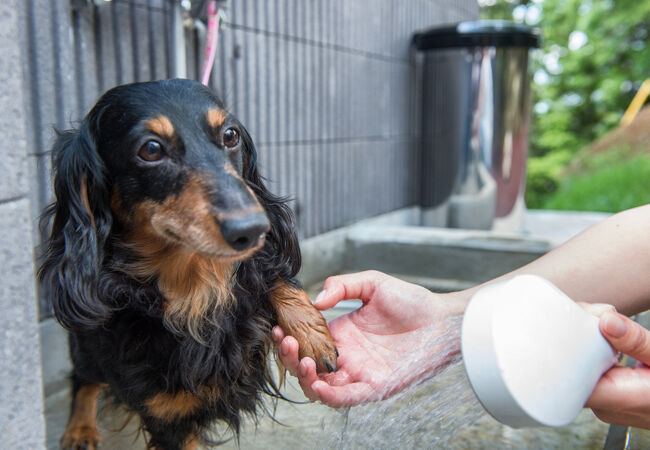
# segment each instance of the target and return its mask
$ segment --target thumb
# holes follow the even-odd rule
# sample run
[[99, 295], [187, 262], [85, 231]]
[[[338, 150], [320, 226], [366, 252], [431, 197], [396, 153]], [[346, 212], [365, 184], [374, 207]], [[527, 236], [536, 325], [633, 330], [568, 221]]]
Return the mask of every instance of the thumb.
[[347, 274], [329, 277], [324, 283], [323, 290], [317, 297], [314, 304], [318, 309], [323, 310], [333, 307], [340, 301], [354, 299], [361, 299], [365, 304], [371, 299], [376, 287], [388, 277], [384, 274], [376, 271], [366, 271], [363, 272]]
[[645, 364], [650, 364], [650, 332], [637, 323], [623, 315], [614, 311], [608, 311], [602, 314], [600, 321], [600, 329], [602, 334], [616, 350], [628, 355]]

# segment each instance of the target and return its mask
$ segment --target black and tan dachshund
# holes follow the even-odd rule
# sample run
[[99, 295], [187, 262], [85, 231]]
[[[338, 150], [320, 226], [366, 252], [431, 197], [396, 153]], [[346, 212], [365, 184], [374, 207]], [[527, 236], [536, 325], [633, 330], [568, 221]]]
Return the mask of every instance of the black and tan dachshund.
[[190, 449], [208, 440], [208, 430], [215, 420], [224, 422], [237, 435], [243, 416], [261, 413], [264, 394], [278, 395], [277, 385], [270, 374], [271, 327], [277, 323], [300, 342], [301, 356], [313, 356], [320, 372], [336, 370], [336, 350], [324, 320], [294, 279], [301, 263], [292, 214], [284, 200], [268, 192], [256, 166], [256, 151], [246, 130], [209, 89], [190, 80], [167, 80], [118, 86], [102, 96], [77, 129], [60, 132], [52, 151], [55, 201], [44, 213], [43, 222], [51, 227], [39, 273], [59, 322], [70, 332], [70, 347], [73, 364], [73, 406], [68, 426], [60, 444], [65, 448], [94, 448], [102, 443], [95, 418], [98, 394], [105, 389], [111, 399], [139, 415], [150, 447], [168, 450]]

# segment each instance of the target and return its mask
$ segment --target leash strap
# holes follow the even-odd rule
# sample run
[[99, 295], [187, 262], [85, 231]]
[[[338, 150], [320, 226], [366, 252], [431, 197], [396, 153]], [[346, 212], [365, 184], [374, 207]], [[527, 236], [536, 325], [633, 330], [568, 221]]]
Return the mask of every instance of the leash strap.
[[207, 16], [208, 18], [207, 29], [203, 67], [201, 81], [203, 85], [207, 86], [209, 82], [212, 69], [214, 65], [215, 58], [218, 40], [220, 21], [219, 11], [216, 0], [210, 0], [207, 9]]

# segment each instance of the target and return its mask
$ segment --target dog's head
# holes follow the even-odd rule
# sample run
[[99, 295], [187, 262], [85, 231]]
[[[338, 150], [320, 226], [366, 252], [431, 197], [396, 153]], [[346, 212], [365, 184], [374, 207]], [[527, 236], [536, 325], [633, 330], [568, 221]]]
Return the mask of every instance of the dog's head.
[[[167, 80], [119, 86], [105, 93], [82, 122], [80, 129], [61, 132], [52, 151], [56, 201], [48, 212], [54, 219], [41, 273], [57, 291], [51, 294], [56, 315], [65, 326], [93, 325], [111, 313], [106, 305], [97, 300], [96, 283], [104, 259], [107, 240], [111, 234], [119, 236], [139, 257], [139, 264], [133, 267], [135, 275], [160, 277], [159, 285], [172, 297], [186, 297], [197, 289], [188, 276], [192, 273], [199, 277], [222, 271], [221, 278], [228, 278], [233, 263], [248, 258], [264, 246], [267, 233], [273, 242], [291, 241], [290, 247], [297, 247], [292, 236], [291, 221], [282, 202], [267, 192], [256, 168], [256, 153], [247, 131], [208, 88], [190, 80]], [[205, 312], [199, 307], [195, 315]]]
[[113, 89], [102, 97], [87, 118], [90, 135], [94, 137], [96, 149], [104, 163], [111, 186], [111, 209], [117, 221], [140, 241], [147, 239], [179, 244], [194, 252], [222, 261], [244, 259], [261, 247], [270, 228], [269, 220], [258, 198], [245, 179], [250, 176], [253, 147], [247, 132], [237, 119], [225, 111], [211, 91], [199, 84], [190, 81], [172, 80], [163, 82], [128, 85]]

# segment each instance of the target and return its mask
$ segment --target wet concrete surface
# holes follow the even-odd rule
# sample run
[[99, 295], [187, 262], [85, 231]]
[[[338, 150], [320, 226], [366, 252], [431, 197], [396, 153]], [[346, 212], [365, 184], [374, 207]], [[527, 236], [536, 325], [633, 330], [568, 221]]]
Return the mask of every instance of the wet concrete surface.
[[[596, 418], [590, 410], [584, 410], [570, 426], [553, 429], [543, 428], [517, 430], [501, 425], [486, 414], [474, 399], [466, 382], [460, 363], [453, 373], [435, 377], [410, 391], [391, 400], [353, 408], [336, 410], [320, 404], [307, 402], [295, 379], [289, 376], [282, 392], [288, 399], [303, 403], [277, 402], [273, 414], [276, 422], [269, 417], [261, 417], [256, 425], [251, 419], [244, 424], [239, 442], [232, 440], [221, 445], [225, 449], [301, 449], [350, 448], [384, 449], [403, 448], [495, 449], [509, 448], [518, 449], [602, 449], [607, 434], [608, 426]], [[128, 414], [124, 410], [111, 408], [102, 401], [100, 405], [99, 423], [104, 441], [102, 448], [108, 450], [145, 450], [146, 446], [143, 434], [139, 432], [137, 417], [124, 426]], [[57, 449], [59, 439], [66, 425], [70, 403], [69, 390], [64, 390], [48, 397], [46, 404], [48, 449]], [[650, 448], [650, 432], [633, 429], [629, 449]], [[327, 314], [328, 321], [347, 310], [341, 309]]]
[[[233, 440], [221, 445], [225, 449], [301, 449], [305, 450], [339, 448], [390, 449], [401, 448], [498, 449], [603, 449], [608, 427], [585, 409], [571, 425], [555, 429], [531, 429], [517, 430], [501, 425], [485, 413], [467, 412], [467, 408], [479, 408], [475, 405], [458, 404], [459, 411], [441, 418], [437, 416], [435, 406], [422, 407], [422, 402], [435, 391], [435, 384], [414, 393], [409, 393], [393, 403], [388, 410], [368, 411], [374, 406], [363, 406], [350, 409], [336, 410], [317, 403], [294, 404], [284, 401], [278, 403], [273, 415], [279, 424], [268, 417], [261, 418], [256, 426], [251, 420], [244, 425], [239, 443]], [[99, 422], [104, 442], [102, 448], [107, 450], [146, 449], [144, 437], [138, 430], [138, 422], [135, 418], [122, 430], [127, 414], [121, 410], [103, 408], [99, 415]], [[48, 449], [56, 449], [67, 419], [69, 396], [62, 392], [59, 396], [49, 398], [46, 405], [48, 420]], [[634, 430], [629, 449], [650, 448], [650, 434], [646, 431]], [[294, 379], [290, 379], [282, 394], [295, 401], [306, 401]], [[415, 414], [431, 416], [431, 421], [410, 418]], [[414, 408], [413, 396], [425, 397]], [[376, 425], [377, 414], [381, 414], [382, 424]], [[455, 421], [451, 426], [444, 427], [444, 421]], [[409, 420], [418, 420], [413, 428]]]

